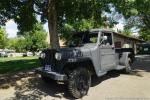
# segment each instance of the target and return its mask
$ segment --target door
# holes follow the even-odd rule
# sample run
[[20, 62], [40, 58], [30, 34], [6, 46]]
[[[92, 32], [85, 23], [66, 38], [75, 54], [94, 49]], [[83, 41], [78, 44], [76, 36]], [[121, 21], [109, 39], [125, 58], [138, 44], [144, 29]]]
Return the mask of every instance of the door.
[[113, 36], [112, 33], [108, 33], [104, 32], [106, 33], [101, 33], [100, 38], [100, 43], [99, 47], [100, 53], [100, 60], [101, 70], [106, 71], [111, 70], [109, 69], [114, 69], [116, 65], [115, 56], [115, 52], [113, 40]]

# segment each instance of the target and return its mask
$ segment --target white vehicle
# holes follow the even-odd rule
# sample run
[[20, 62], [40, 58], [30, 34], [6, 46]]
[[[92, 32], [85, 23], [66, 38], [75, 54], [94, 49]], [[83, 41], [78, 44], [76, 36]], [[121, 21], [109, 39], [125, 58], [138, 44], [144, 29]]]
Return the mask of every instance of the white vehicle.
[[81, 42], [77, 41], [73, 42], [72, 43], [69, 48], [60, 48], [59, 50], [49, 49], [44, 50], [41, 54], [41, 58], [40, 59], [42, 67], [36, 70], [40, 74], [41, 74], [43, 81], [52, 80], [60, 81], [68, 84], [68, 89], [71, 95], [76, 98], [80, 98], [87, 94], [88, 91], [91, 83], [91, 75], [95, 75], [99, 77], [106, 74], [108, 71], [113, 70], [120, 70], [124, 69], [126, 72], [130, 72], [131, 68], [130, 64], [132, 63], [134, 54], [133, 54], [132, 50], [134, 49], [130, 48], [115, 48], [114, 45], [113, 32], [111, 31], [96, 29], [98, 30], [92, 30], [86, 33], [81, 34], [75, 34], [74, 39], [77, 35], [77, 38], [80, 38]]

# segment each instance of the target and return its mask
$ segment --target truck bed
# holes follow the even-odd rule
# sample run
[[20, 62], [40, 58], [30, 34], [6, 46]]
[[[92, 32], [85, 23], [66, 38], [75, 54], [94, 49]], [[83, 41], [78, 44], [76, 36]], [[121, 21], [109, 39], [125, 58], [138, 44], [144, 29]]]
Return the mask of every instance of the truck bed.
[[129, 56], [131, 59], [133, 63], [135, 56], [133, 48], [115, 48], [115, 52], [118, 53], [119, 53], [119, 55], [123, 53], [124, 52], [130, 52]]
[[133, 48], [115, 48], [115, 52], [118, 53], [126, 52], [130, 52], [134, 54], [134, 52]]

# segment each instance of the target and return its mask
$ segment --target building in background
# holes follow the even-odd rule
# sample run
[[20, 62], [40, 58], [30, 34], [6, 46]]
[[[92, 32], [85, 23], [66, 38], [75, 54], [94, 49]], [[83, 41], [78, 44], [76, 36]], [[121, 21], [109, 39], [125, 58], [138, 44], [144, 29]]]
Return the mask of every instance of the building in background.
[[114, 32], [114, 39], [115, 47], [118, 48], [133, 48], [134, 49], [134, 53], [137, 54], [137, 44], [142, 43], [145, 41], [136, 38], [127, 36], [120, 33]]

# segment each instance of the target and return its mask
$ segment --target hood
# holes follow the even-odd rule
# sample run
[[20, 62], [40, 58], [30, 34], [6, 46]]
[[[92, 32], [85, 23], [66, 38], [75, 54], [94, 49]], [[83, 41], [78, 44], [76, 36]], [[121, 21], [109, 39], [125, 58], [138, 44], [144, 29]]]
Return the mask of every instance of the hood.
[[64, 56], [62, 57], [68, 58], [77, 57], [81, 57], [82, 56], [87, 57], [91, 55], [91, 51], [96, 45], [97, 44], [89, 43], [88, 44], [84, 44], [84, 45], [80, 47], [66, 48], [62, 48], [58, 51]]
[[76, 49], [85, 50], [89, 50], [93, 49], [96, 45], [97, 44], [89, 43], [87, 44], [85, 44], [81, 47], [76, 47]]
[[76, 47], [66, 48], [61, 48], [60, 51], [67, 51], [78, 50], [82, 50], [80, 51], [85, 50], [89, 50], [93, 49], [96, 45], [97, 44], [89, 43], [88, 44], [84, 44], [84, 45], [80, 47]]

